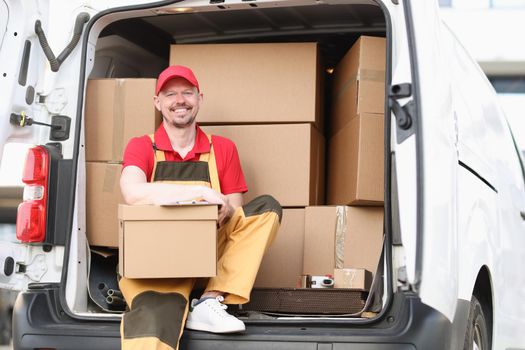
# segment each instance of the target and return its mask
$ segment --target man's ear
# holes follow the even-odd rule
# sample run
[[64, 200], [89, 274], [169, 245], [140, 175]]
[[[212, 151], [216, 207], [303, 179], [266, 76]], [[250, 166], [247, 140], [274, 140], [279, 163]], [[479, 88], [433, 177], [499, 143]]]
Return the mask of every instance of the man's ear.
[[160, 101], [157, 95], [153, 96], [153, 101], [154, 105], [158, 111], [161, 111]]
[[199, 94], [199, 98], [200, 102], [202, 102], [204, 97], [203, 93], [201, 91]]

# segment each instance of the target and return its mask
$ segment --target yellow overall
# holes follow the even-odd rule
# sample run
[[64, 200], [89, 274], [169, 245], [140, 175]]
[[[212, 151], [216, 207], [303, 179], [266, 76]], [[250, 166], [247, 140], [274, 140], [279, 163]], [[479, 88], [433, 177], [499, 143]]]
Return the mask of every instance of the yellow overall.
[[[216, 277], [210, 278], [205, 291], [220, 291], [225, 293], [225, 304], [242, 304], [249, 301], [250, 293], [264, 253], [272, 242], [277, 232], [282, 214], [281, 206], [273, 197], [265, 195], [258, 197], [241, 207], [237, 208], [229, 221], [218, 230], [218, 257]], [[195, 283], [196, 278], [164, 279], [132, 279], [122, 278], [119, 283], [122, 292], [130, 308], [123, 316], [121, 324], [121, 345], [123, 350], [140, 349], [178, 349], [188, 311], [189, 297]], [[165, 161], [164, 151], [156, 150], [153, 135], [150, 135], [155, 153], [155, 163], [151, 181], [193, 185], [205, 185], [219, 192], [220, 188], [211, 136], [207, 135], [211, 145], [210, 152], [201, 154], [198, 162], [177, 162]]]

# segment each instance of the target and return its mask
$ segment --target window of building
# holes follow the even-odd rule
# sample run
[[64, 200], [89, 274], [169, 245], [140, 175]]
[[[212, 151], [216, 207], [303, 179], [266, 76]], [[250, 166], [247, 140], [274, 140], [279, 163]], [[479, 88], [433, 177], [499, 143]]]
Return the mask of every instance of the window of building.
[[525, 94], [525, 76], [495, 76], [491, 77], [488, 77], [497, 92], [500, 93], [510, 93]]

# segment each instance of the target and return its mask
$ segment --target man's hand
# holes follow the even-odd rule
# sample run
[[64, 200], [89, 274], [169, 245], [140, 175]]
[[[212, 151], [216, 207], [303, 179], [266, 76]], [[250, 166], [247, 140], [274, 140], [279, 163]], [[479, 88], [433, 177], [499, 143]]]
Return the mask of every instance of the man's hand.
[[208, 189], [204, 192], [203, 199], [210, 203], [219, 205], [218, 218], [218, 226], [221, 227], [231, 218], [235, 210], [235, 208], [230, 204], [230, 200], [227, 196], [217, 192], [212, 189]]

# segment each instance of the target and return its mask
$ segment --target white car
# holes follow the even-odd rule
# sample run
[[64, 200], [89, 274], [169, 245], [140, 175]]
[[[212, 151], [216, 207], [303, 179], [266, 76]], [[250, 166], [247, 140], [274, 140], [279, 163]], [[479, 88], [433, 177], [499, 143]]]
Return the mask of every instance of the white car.
[[13, 313], [13, 344], [15, 349], [119, 349], [121, 313], [92, 310], [87, 290], [89, 259], [86, 237], [84, 112], [87, 78], [154, 77], [168, 64], [168, 44], [226, 43], [318, 42], [328, 67], [333, 67], [356, 39], [363, 34], [386, 38], [385, 111], [384, 243], [379, 278], [375, 286], [380, 310], [365, 317], [243, 316], [247, 329], [243, 335], [222, 335], [185, 331], [181, 349], [525, 349], [525, 248], [525, 180], [523, 164], [494, 91], [482, 71], [440, 19], [437, 1], [385, 0], [191, 0], [179, 1], [103, 0], [38, 1], [1, 0], [0, 5], [0, 115], [4, 121], [0, 127], [0, 146], [11, 142], [35, 144], [26, 165], [24, 201], [19, 208], [17, 226], [27, 228], [20, 242], [0, 242], [0, 287], [20, 291]]

